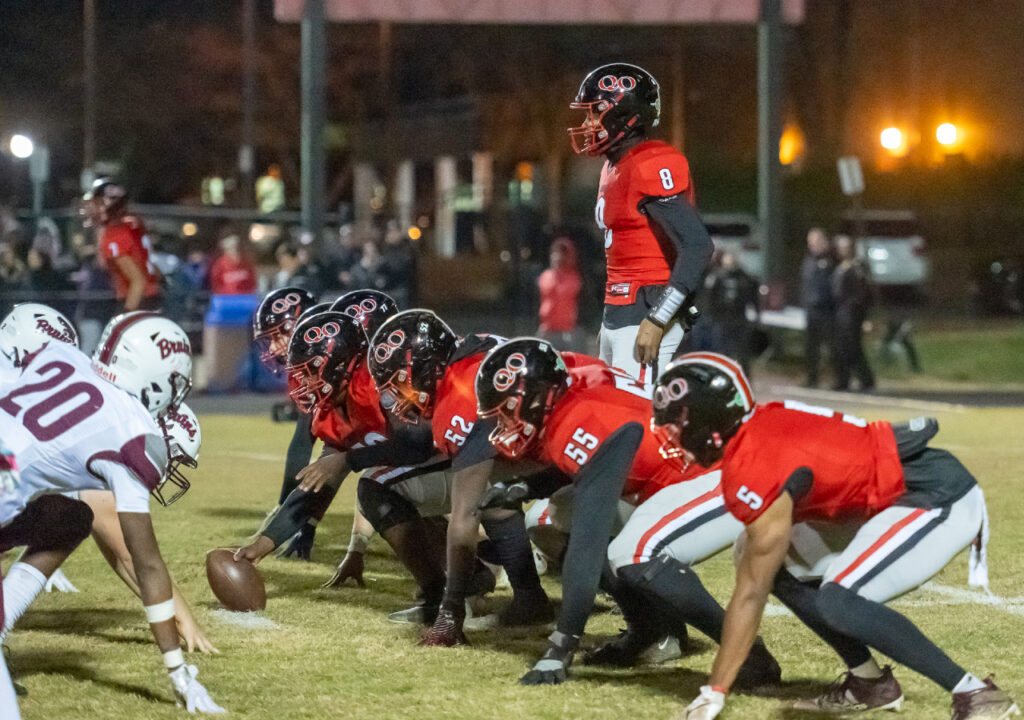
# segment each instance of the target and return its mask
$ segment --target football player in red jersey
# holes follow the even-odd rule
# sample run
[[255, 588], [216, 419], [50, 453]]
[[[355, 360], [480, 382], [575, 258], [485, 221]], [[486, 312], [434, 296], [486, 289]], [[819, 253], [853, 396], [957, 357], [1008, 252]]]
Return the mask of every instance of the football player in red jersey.
[[[556, 467], [572, 482], [574, 495], [568, 545], [563, 564], [563, 601], [555, 632], [550, 637], [546, 654], [520, 681], [527, 685], [563, 682], [591, 611], [601, 575], [620, 497], [633, 496], [645, 501], [663, 488], [686, 480], [686, 465], [678, 458], [665, 459], [649, 430], [651, 410], [645, 387], [622, 371], [596, 364], [569, 369], [561, 355], [546, 342], [532, 337], [510, 340], [491, 351], [481, 365], [475, 381], [479, 416], [495, 423], [488, 438], [492, 451], [506, 459]], [[669, 625], [691, 624], [717, 640], [720, 636], [723, 611], [692, 572], [682, 569], [687, 576], [664, 621]], [[652, 603], [660, 595], [653, 583], [641, 599], [645, 581], [661, 573], [654, 563], [637, 563], [638, 572], [630, 608]], [[770, 657], [761, 645], [752, 658], [752, 665], [766, 667], [763, 677], [770, 680]]]
[[97, 227], [99, 256], [110, 274], [118, 300], [122, 302], [124, 311], [143, 309], [156, 311], [161, 306], [159, 273], [150, 261], [150, 248], [145, 226], [139, 217], [127, 214], [127, 194], [124, 187], [107, 178], [98, 178], [83, 198], [82, 211], [88, 225]]
[[[372, 340], [367, 361], [384, 405], [405, 431], [393, 434], [389, 441], [365, 450], [381, 459], [398, 457], [403, 464], [422, 463], [438, 452], [454, 462], [475, 427], [477, 406], [474, 384], [477, 370], [487, 352], [503, 339], [492, 335], [470, 335], [460, 339], [439, 317], [429, 310], [411, 310], [395, 315], [382, 325]], [[430, 632], [423, 642], [429, 645], [452, 645], [466, 642], [461, 629], [466, 597], [473, 594], [470, 587], [476, 555], [477, 523], [482, 523], [508, 576], [513, 592], [512, 604], [499, 616], [501, 625], [520, 625], [551, 621], [554, 613], [539, 581], [521, 511], [490, 509], [474, 516], [479, 494], [467, 493], [458, 474], [449, 477], [453, 524], [448, 532], [455, 534], [464, 531], [468, 537], [467, 546], [449, 544], [448, 558], [438, 562], [440, 592], [424, 600], [426, 614], [434, 624], [445, 588], [445, 570], [447, 566], [449, 586], [444, 602], [446, 612], [438, 627], [449, 630], [441, 634]], [[399, 521], [412, 524], [418, 517], [410, 503], [396, 496], [400, 486], [385, 487], [369, 479], [360, 483], [360, 502], [369, 514], [374, 506], [390, 508], [388, 516], [378, 512], [378, 523], [393, 526]], [[473, 517], [472, 527], [463, 528], [458, 519]]]
[[[653, 420], [666, 443], [708, 465], [721, 460], [725, 502], [731, 513], [746, 525], [745, 543], [738, 562], [735, 589], [727, 610], [724, 636], [708, 681], [685, 714], [691, 720], [709, 720], [717, 716], [760, 623], [768, 593], [772, 592], [841, 656], [850, 670], [824, 695], [797, 707], [832, 712], [900, 707], [904, 696], [890, 669], [881, 670], [869, 651], [870, 647], [919, 672], [952, 693], [952, 719], [1005, 718], [1020, 713], [1012, 699], [989, 679], [982, 680], [960, 667], [904, 617], [883, 604], [926, 582], [966, 547], [976, 542], [980, 556], [987, 538], [986, 503], [975, 479], [951, 453], [927, 446], [938, 424], [921, 418], [901, 425], [866, 420], [795, 402], [755, 405], [749, 383], [736, 361], [711, 353], [691, 353], [674, 360], [656, 382]], [[816, 521], [825, 527], [855, 524], [853, 539], [835, 552], [823, 542], [800, 544], [803, 521]], [[817, 568], [821, 587], [799, 582], [784, 564], [791, 545], [808, 568]]]
[[575, 152], [605, 157], [595, 211], [596, 222], [603, 233], [607, 262], [607, 281], [600, 344], [600, 359], [649, 384], [670, 360], [695, 312], [692, 306], [694, 293], [701, 287], [714, 246], [694, 207], [694, 188], [686, 157], [664, 142], [648, 139], [647, 133], [659, 123], [660, 99], [658, 82], [644, 69], [626, 62], [601, 66], [586, 75], [570, 108], [587, 112], [583, 124], [568, 130]]

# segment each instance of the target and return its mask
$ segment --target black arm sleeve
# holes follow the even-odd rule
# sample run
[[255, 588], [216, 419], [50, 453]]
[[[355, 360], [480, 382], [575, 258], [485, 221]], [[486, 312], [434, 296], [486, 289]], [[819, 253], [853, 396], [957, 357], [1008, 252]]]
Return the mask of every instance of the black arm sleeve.
[[787, 479], [783, 486], [782, 491], [788, 492], [791, 496], [794, 502], [798, 501], [811, 490], [814, 478], [813, 472], [809, 467], [801, 466], [793, 471]]
[[307, 524], [316, 524], [326, 511], [339, 489], [341, 482], [325, 484], [318, 493], [307, 492], [297, 487], [288, 495], [262, 533], [273, 541], [276, 548], [292, 537]]
[[314, 444], [314, 440], [311, 429], [312, 421], [312, 414], [299, 413], [296, 423], [294, 433], [287, 452], [283, 483], [278, 504], [282, 504], [287, 496], [298, 484], [296, 474], [309, 464]]
[[402, 423], [404, 425], [393, 427], [390, 438], [377, 444], [350, 450], [348, 454], [348, 465], [354, 471], [360, 471], [372, 467], [380, 466], [399, 467], [419, 464], [429, 459], [434, 453], [432, 432], [429, 425], [425, 423], [412, 424]]
[[557, 629], [564, 634], [576, 637], [581, 636], [592, 609], [607, 551], [618, 503], [631, 465], [643, 436], [643, 427], [634, 421], [622, 427], [607, 439], [573, 479], [575, 489], [569, 542], [564, 561], [562, 579], [563, 596]]
[[683, 195], [668, 197], [646, 197], [641, 202], [638, 210], [648, 216], [656, 235], [667, 251], [666, 258], [673, 264], [670, 277], [661, 297], [649, 316], [652, 321], [664, 327], [682, 309], [692, 301], [694, 294], [701, 286], [714, 250], [713, 243], [697, 212]]
[[489, 436], [495, 426], [496, 421], [492, 419], [478, 419], [469, 433], [464, 443], [452, 461], [452, 471], [457, 472], [497, 456], [497, 452], [489, 440]]

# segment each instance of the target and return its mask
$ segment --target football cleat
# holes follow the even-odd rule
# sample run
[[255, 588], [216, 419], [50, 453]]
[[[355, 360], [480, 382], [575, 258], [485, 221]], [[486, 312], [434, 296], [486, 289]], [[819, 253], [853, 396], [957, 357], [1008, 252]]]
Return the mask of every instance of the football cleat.
[[953, 694], [952, 712], [951, 720], [1003, 720], [1021, 714], [1019, 707], [1006, 692], [997, 687], [993, 681], [993, 676], [991, 675], [984, 680], [985, 687], [975, 690]]
[[681, 658], [681, 645], [678, 639], [670, 635], [665, 636], [660, 639], [653, 639], [650, 633], [630, 627], [620, 632], [617, 637], [590, 651], [582, 658], [585, 665], [601, 665], [617, 667], [631, 667], [644, 664], [658, 664]]
[[890, 665], [882, 669], [882, 677], [874, 679], [859, 678], [848, 672], [843, 674], [820, 696], [811, 700], [796, 701], [794, 709], [833, 714], [838, 714], [871, 710], [887, 710], [898, 711], [902, 705], [904, 698], [900, 685], [894, 677]]

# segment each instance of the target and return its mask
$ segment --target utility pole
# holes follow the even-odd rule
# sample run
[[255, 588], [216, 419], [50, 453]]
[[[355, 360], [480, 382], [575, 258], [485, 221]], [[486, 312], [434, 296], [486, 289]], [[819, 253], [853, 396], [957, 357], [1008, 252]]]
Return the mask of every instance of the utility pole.
[[83, 192], [90, 186], [94, 177], [94, 170], [96, 159], [96, 23], [95, 0], [84, 0], [83, 35], [83, 59], [84, 63], [83, 84], [84, 95], [83, 102], [84, 111], [83, 118], [83, 162], [81, 174], [81, 184]]
[[781, 168], [779, 160], [779, 143], [781, 135], [781, 103], [783, 67], [781, 9], [781, 0], [761, 0], [761, 13], [758, 30], [758, 215], [763, 237], [764, 279], [773, 290], [783, 279], [782, 197]]
[[310, 234], [313, 242], [319, 244], [323, 226], [325, 175], [324, 142], [326, 49], [324, 0], [305, 0], [301, 23], [301, 86], [302, 108], [301, 131], [301, 218], [303, 231]]
[[255, 148], [256, 82], [255, 0], [243, 0], [242, 9], [243, 59], [242, 117], [241, 136], [238, 158], [238, 168], [241, 178], [240, 192], [243, 207], [252, 207], [255, 201], [254, 190]]

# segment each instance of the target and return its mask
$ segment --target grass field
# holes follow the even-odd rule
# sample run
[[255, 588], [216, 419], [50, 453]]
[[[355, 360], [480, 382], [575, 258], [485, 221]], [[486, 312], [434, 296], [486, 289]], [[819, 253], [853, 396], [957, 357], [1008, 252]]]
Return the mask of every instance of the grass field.
[[[544, 633], [470, 632], [471, 648], [418, 649], [415, 632], [386, 622], [384, 613], [409, 605], [415, 587], [382, 542], [374, 539], [367, 560], [368, 589], [319, 590], [347, 545], [354, 486], [350, 479], [320, 529], [313, 564], [271, 559], [261, 565], [268, 585], [268, 608], [253, 628], [241, 626], [217, 607], [204, 578], [203, 555], [210, 547], [237, 543], [255, 529], [278, 492], [283, 454], [291, 429], [259, 416], [203, 415], [203, 456], [190, 493], [171, 509], [153, 508], [165, 558], [222, 655], [193, 657], [212, 696], [236, 718], [286, 720], [294, 718], [496, 718], [667, 719], [697, 692], [710, 666], [715, 646], [696, 637], [691, 654], [672, 665], [629, 672], [576, 667], [573, 681], [558, 687], [520, 688], [515, 681], [544, 648]], [[30, 694], [20, 705], [26, 720], [66, 718], [179, 718], [139, 604], [109, 570], [90, 540], [64, 566], [81, 594], [41, 596], [11, 636], [12, 663]], [[918, 590], [895, 603], [929, 635], [976, 674], [995, 672], [1001, 685], [1024, 700], [1024, 503], [1018, 482], [1024, 459], [1024, 410], [963, 410], [938, 410], [943, 429], [935, 444], [954, 450], [979, 477], [987, 495], [993, 530], [989, 553], [994, 601], [967, 590], [966, 556], [959, 557], [935, 579], [939, 586]], [[786, 708], [792, 699], [815, 694], [842, 670], [837, 658], [793, 618], [771, 607], [762, 632], [783, 666], [784, 686], [776, 698], [732, 697], [724, 718], [808, 717]], [[906, 669], [897, 668], [907, 699], [901, 718], [948, 717], [949, 699], [940, 689]], [[731, 560], [725, 552], [698, 568], [708, 587], [724, 603], [731, 590]], [[621, 619], [602, 604], [588, 627], [587, 645], [616, 633]], [[905, 418], [921, 414], [919, 408], [843, 407], [873, 417]], [[549, 590], [558, 595], [557, 579], [544, 578]]]

